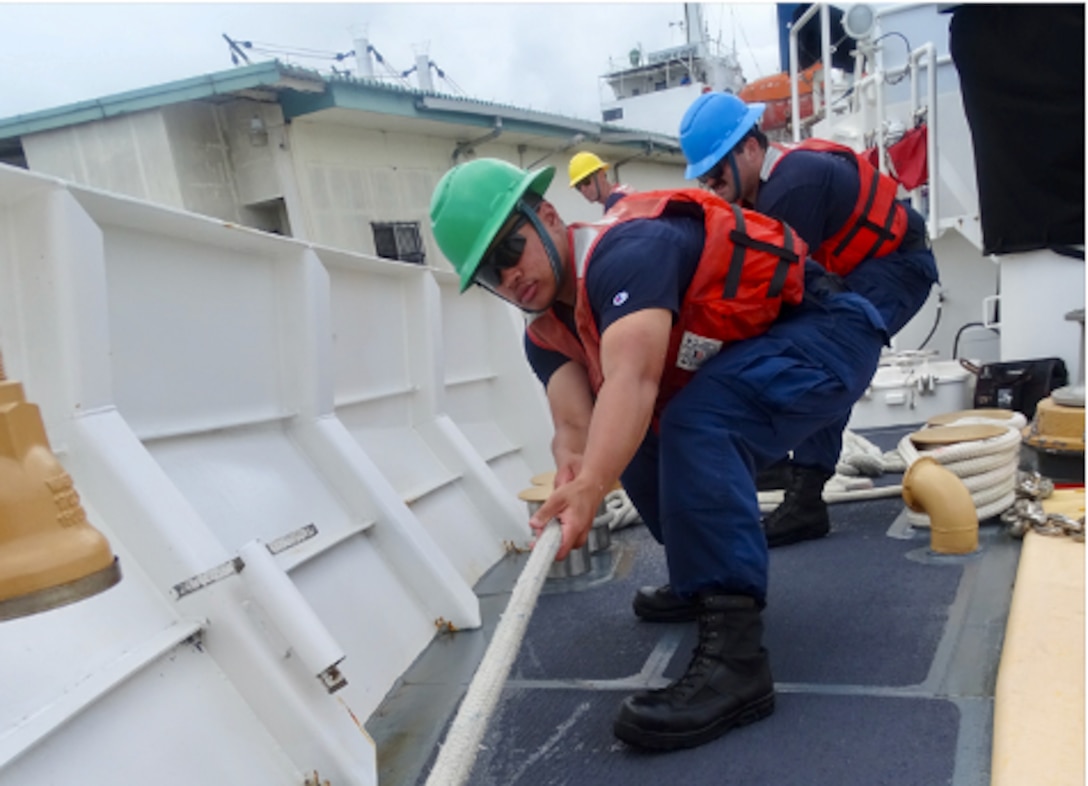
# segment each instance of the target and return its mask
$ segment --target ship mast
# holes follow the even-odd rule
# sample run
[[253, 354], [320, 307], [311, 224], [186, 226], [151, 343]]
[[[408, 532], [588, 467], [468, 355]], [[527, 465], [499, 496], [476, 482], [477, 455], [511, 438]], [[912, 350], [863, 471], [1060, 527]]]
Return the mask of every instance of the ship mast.
[[697, 56], [705, 59], [709, 54], [706, 41], [705, 28], [701, 4], [697, 3], [684, 3], [686, 40], [687, 44], [696, 48]]

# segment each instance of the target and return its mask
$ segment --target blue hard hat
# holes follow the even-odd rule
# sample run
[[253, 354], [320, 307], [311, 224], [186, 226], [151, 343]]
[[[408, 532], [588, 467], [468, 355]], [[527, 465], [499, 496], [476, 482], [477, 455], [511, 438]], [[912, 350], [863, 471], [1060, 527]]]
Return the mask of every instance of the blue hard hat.
[[731, 151], [745, 134], [756, 124], [764, 112], [765, 104], [761, 103], [746, 104], [743, 100], [732, 94], [721, 92], [709, 92], [699, 96], [684, 114], [680, 126], [680, 144], [688, 163], [684, 178], [694, 179], [708, 171]]

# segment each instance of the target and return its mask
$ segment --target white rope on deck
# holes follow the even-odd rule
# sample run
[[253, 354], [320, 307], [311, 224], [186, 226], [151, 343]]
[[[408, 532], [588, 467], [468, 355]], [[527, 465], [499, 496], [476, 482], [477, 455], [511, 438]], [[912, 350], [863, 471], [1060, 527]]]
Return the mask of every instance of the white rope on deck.
[[[1010, 418], [1000, 420], [976, 417], [966, 417], [948, 425], [988, 424], [1005, 427], [1005, 432], [999, 436], [953, 444], [919, 452], [907, 434], [897, 446], [909, 466], [922, 455], [930, 457], [960, 478], [970, 493], [980, 522], [1008, 510], [1015, 501], [1015, 487], [1020, 455], [1021, 431], [1027, 420], [1021, 413], [1010, 413]], [[908, 510], [907, 519], [914, 527], [930, 527], [928, 515]]]
[[[844, 432], [842, 452], [834, 475], [824, 487], [823, 498], [827, 504], [897, 496], [902, 494], [902, 485], [874, 486], [869, 478], [888, 472], [902, 473], [922, 455], [931, 457], [962, 480], [970, 493], [980, 520], [985, 520], [1008, 509], [1014, 502], [1022, 430], [1027, 419], [1020, 413], [1010, 411], [1008, 418], [998, 419], [970, 416], [945, 425], [985, 424], [1006, 427], [1006, 432], [1000, 436], [958, 443], [920, 452], [906, 434], [895, 449], [883, 453], [867, 439], [848, 430]], [[783, 491], [759, 491], [759, 508], [762, 513], [773, 511], [784, 499]], [[930, 524], [927, 514], [906, 510], [907, 519], [913, 526], [928, 528]]]
[[484, 734], [523, 638], [536, 601], [561, 542], [561, 531], [557, 521], [553, 520], [546, 526], [533, 548], [529, 559], [515, 584], [510, 599], [443, 743], [425, 786], [461, 786], [471, 772]]
[[[608, 529], [613, 531], [633, 525], [641, 522], [642, 520], [637, 510], [624, 490], [618, 489], [607, 494], [604, 501], [606, 511], [604, 515], [608, 515]], [[597, 517], [594, 522], [594, 526], [597, 526], [602, 517]]]

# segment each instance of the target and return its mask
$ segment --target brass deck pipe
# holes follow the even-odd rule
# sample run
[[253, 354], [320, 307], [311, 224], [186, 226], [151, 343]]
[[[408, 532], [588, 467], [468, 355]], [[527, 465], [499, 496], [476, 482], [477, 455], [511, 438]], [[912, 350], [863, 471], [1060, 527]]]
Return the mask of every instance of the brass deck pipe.
[[978, 549], [979, 537], [979, 525], [977, 511], [969, 491], [959, 477], [941, 465], [933, 457], [923, 456], [912, 463], [905, 473], [902, 484], [902, 497], [910, 510], [926, 513], [930, 519], [931, 550], [938, 554], [963, 555], [973, 553]]

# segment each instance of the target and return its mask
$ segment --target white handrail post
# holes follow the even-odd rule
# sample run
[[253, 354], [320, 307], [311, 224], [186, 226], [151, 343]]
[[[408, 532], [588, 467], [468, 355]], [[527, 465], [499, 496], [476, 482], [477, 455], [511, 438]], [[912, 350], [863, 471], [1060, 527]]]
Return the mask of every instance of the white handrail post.
[[798, 74], [798, 57], [797, 24], [793, 24], [790, 29], [789, 40], [789, 67], [791, 91], [791, 122], [793, 142], [798, 143], [800, 139], [800, 120]]
[[[913, 121], [916, 117], [920, 104], [918, 92], [918, 68], [916, 62], [920, 49], [910, 53], [907, 65], [909, 69], [910, 81], [910, 116]], [[921, 211], [921, 185], [911, 191], [911, 204], [914, 209]], [[932, 164], [927, 160], [927, 177]]]
[[824, 100], [824, 115], [827, 126], [825, 135], [831, 139], [831, 126], [832, 114], [831, 110], [832, 98], [831, 59], [830, 16], [829, 4], [823, 3], [820, 7], [821, 39], [821, 52], [823, 76]]
[[927, 80], [928, 102], [927, 133], [927, 164], [929, 187], [929, 231], [931, 240], [937, 239], [939, 233], [938, 214], [938, 155], [937, 134], [938, 130], [937, 117], [937, 99], [936, 48], [931, 42], [922, 47], [927, 51]]
[[882, 57], [881, 64], [875, 74], [873, 83], [876, 94], [876, 144], [879, 170], [883, 175], [888, 173], [885, 151], [885, 126], [884, 119], [885, 115], [884, 88], [885, 73], [883, 67]]
[[798, 46], [798, 30], [819, 10], [819, 6], [813, 5], [791, 26], [789, 37], [791, 100], [791, 111], [793, 140], [795, 143], [800, 141], [800, 116], [798, 78], [798, 63], [799, 59]]

